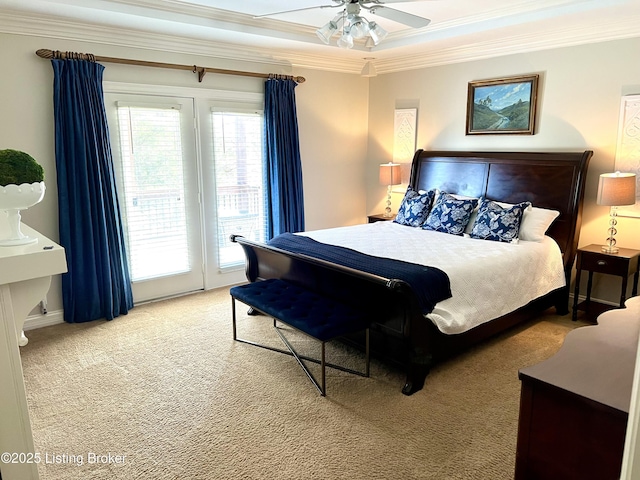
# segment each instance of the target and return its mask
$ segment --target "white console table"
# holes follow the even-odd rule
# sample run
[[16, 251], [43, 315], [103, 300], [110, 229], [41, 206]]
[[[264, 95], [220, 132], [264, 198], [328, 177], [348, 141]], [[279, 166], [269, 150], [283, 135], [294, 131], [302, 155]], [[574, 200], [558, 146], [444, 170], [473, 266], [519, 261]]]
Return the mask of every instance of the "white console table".
[[[26, 344], [27, 340], [22, 331], [23, 324], [28, 314], [45, 296], [49, 288], [52, 275], [67, 272], [65, 252], [63, 248], [38, 232], [23, 224], [21, 228], [24, 234], [39, 239], [36, 243], [21, 246], [5, 247], [0, 246], [0, 386], [0, 412], [0, 452], [33, 453], [34, 447], [20, 355], [19, 346]], [[33, 463], [0, 463], [0, 473], [3, 480], [23, 479], [27, 480], [38, 479], [37, 465]], [[2, 238], [5, 225], [4, 218], [0, 218], [0, 238]]]

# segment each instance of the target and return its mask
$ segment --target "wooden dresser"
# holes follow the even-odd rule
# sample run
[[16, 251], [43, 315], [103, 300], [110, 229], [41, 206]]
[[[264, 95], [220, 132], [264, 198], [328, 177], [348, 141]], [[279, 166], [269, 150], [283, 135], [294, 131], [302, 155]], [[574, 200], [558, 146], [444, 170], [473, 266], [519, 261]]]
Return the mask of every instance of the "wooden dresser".
[[567, 335], [562, 347], [554, 356], [539, 364], [520, 370], [519, 374], [522, 384], [515, 475], [515, 480], [573, 480], [615, 480], [620, 476], [640, 327], [640, 297], [633, 297], [625, 303], [627, 308], [607, 311], [598, 317], [598, 325], [578, 328]]

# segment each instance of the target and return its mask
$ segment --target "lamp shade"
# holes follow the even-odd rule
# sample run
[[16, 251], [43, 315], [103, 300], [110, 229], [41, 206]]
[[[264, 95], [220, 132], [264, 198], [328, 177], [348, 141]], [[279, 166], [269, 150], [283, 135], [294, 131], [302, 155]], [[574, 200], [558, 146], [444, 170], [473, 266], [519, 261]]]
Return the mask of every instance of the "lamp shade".
[[375, 45], [376, 45], [385, 38], [389, 33], [381, 27], [375, 22], [369, 22], [370, 29], [369, 33], [370, 37]]
[[632, 205], [636, 203], [636, 175], [633, 173], [623, 173], [618, 172], [614, 173], [600, 174], [597, 198], [597, 205], [615, 206]]
[[329, 44], [332, 36], [338, 29], [337, 25], [332, 21], [330, 21], [322, 27], [316, 30], [316, 34], [325, 44]]
[[381, 185], [397, 185], [401, 183], [401, 168], [400, 164], [389, 162], [389, 163], [380, 165], [379, 176], [379, 181]]

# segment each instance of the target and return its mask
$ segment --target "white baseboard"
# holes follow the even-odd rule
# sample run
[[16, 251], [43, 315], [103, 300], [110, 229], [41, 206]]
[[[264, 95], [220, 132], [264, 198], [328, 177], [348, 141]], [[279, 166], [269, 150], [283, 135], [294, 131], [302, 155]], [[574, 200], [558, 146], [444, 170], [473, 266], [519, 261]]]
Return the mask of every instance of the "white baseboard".
[[[591, 297], [591, 301], [615, 307], [619, 307], [619, 303], [601, 299], [593, 297]], [[572, 307], [573, 303], [574, 295], [570, 293], [569, 298], [569, 304], [570, 308]], [[582, 302], [586, 300], [586, 296], [584, 295], [579, 295], [578, 300], [580, 302]]]
[[[63, 310], [58, 310], [49, 312], [46, 314], [41, 314], [31, 315], [25, 320], [24, 327], [24, 331], [26, 331], [58, 324], [64, 323]], [[617, 307], [617, 303], [592, 297], [592, 300], [601, 303]], [[569, 307], [573, 306], [573, 294], [569, 294]], [[579, 301], [584, 301], [585, 297], [581, 295], [579, 297]]]
[[62, 323], [64, 323], [63, 310], [59, 310], [57, 311], [51, 311], [46, 314], [40, 314], [32, 315], [28, 316], [24, 323], [23, 330], [26, 331], [44, 327]]

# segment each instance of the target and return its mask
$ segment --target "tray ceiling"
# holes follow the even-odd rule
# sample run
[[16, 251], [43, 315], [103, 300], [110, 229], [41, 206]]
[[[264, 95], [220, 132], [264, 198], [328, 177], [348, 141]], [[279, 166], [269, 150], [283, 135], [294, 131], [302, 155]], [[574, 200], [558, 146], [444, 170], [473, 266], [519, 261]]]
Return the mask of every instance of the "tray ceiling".
[[[257, 56], [295, 65], [358, 73], [366, 60], [371, 59], [379, 73], [383, 73], [549, 48], [640, 36], [640, 2], [636, 0], [418, 0], [390, 4], [391, 8], [431, 19], [429, 26], [415, 29], [362, 11], [363, 15], [379, 24], [390, 33], [378, 46], [369, 49], [359, 42], [351, 51], [338, 48], [334, 38], [330, 46], [322, 43], [314, 31], [331, 20], [340, 9], [334, 8], [312, 9], [257, 18], [274, 12], [333, 4], [331, 0], [160, 0], [0, 0], [0, 32], [25, 33], [17, 25], [36, 21], [40, 30], [48, 30], [50, 35], [66, 32], [65, 38], [72, 38], [74, 30], [90, 40], [93, 34], [102, 42], [138, 46], [148, 35], [176, 39], [174, 44], [193, 45], [200, 43], [215, 54], [215, 50], [233, 52], [234, 58]], [[167, 48], [159, 41], [160, 49]], [[110, 30], [113, 38], [108, 40]]]

